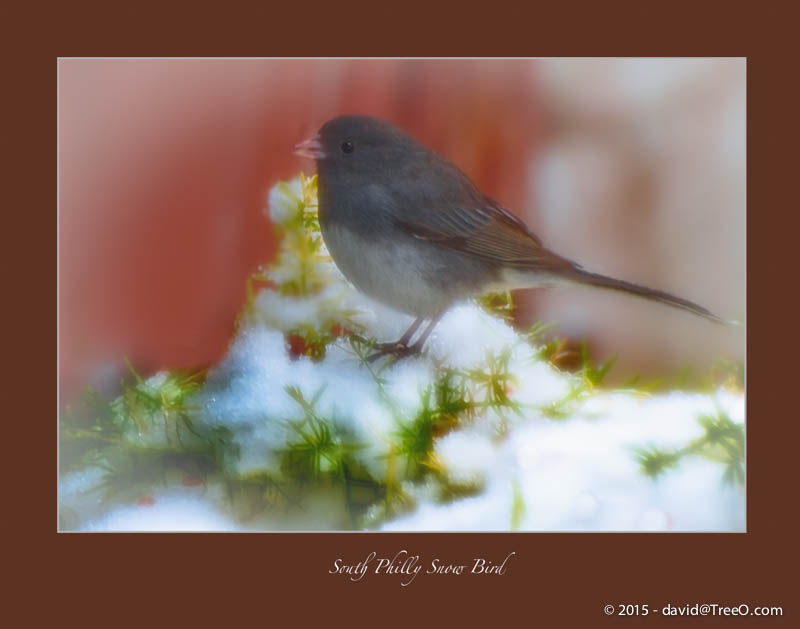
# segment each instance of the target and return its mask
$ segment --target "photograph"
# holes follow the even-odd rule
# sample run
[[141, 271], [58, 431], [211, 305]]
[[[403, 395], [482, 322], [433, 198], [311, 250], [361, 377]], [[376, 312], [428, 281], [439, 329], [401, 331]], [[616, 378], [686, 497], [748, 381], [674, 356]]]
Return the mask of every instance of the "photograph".
[[[57, 523], [58, 532], [293, 532], [748, 533], [746, 458], [747, 58], [739, 57], [458, 58], [207, 58], [59, 57], [57, 64], [58, 318]], [[484, 569], [503, 570], [513, 548]]]

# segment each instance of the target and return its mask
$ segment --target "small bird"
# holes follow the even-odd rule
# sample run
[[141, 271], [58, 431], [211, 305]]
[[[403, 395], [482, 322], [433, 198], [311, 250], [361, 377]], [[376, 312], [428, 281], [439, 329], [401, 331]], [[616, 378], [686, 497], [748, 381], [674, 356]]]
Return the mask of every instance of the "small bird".
[[[620, 291], [682, 309], [719, 323], [724, 321], [700, 305], [665, 292], [587, 271], [575, 262], [550, 251], [524, 223], [492, 199], [482, 194], [464, 173], [396, 127], [381, 119], [358, 115], [344, 115], [326, 122], [315, 136], [295, 146], [295, 154], [314, 159], [317, 165], [319, 222], [323, 239], [336, 265], [350, 282], [365, 294], [390, 307], [417, 317], [398, 342], [381, 344], [370, 360], [389, 353], [398, 357], [418, 353], [445, 311], [455, 302], [495, 290], [532, 288], [556, 284], [579, 284]], [[413, 345], [411, 340], [425, 320], [429, 322]]]

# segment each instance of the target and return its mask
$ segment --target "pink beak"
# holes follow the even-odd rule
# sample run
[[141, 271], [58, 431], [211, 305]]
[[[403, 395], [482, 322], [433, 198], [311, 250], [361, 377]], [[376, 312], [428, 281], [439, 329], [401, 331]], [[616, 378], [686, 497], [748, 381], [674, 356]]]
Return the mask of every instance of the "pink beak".
[[326, 154], [323, 149], [319, 133], [311, 138], [294, 146], [294, 154], [303, 157], [319, 160], [325, 158]]

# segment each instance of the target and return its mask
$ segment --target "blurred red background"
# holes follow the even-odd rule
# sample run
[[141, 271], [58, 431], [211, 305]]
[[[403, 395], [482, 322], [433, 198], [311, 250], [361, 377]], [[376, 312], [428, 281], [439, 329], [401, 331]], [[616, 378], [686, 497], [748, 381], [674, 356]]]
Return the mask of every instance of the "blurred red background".
[[[126, 356], [144, 374], [160, 368], [204, 366], [222, 357], [244, 298], [245, 278], [273, 255], [272, 227], [262, 214], [268, 189], [277, 181], [314, 167], [292, 155], [292, 147], [330, 118], [343, 113], [366, 113], [389, 119], [458, 165], [482, 190], [525, 218], [551, 248], [595, 270], [678, 293], [728, 317], [743, 318], [745, 253], [744, 60], [244, 60], [130, 60], [66, 59], [59, 61], [60, 401], [68, 404], [86, 384], [110, 392], [120, 382]], [[519, 294], [522, 322], [538, 318], [559, 323], [556, 334], [588, 340], [598, 361], [616, 353], [619, 379], [633, 374], [658, 375], [689, 365], [704, 370], [720, 357], [744, 360], [744, 333], [622, 296], [579, 290]]]
[[59, 67], [60, 269], [60, 377], [62, 402], [68, 403], [85, 384], [106, 390], [117, 384], [127, 356], [140, 371], [201, 365], [220, 359], [232, 332], [235, 317], [243, 302], [245, 281], [260, 263], [269, 262], [273, 250], [272, 229], [262, 214], [267, 191], [277, 181], [314, 168], [292, 155], [292, 147], [331, 117], [346, 112], [374, 114], [394, 122], [459, 164], [485, 192], [501, 198], [511, 207], [521, 207], [526, 195], [524, 180], [529, 157], [536, 144], [540, 125], [539, 104], [530, 62], [452, 61], [166, 60], [88, 60], [61, 60]]

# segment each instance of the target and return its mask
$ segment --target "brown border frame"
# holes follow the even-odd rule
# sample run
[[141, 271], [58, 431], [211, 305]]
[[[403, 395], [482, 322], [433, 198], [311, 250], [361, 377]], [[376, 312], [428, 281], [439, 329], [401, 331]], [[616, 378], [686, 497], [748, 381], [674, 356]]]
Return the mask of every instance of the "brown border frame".
[[[268, 624], [287, 615], [298, 624], [463, 624], [477, 626], [509, 622], [549, 626], [586, 626], [620, 621], [601, 612], [606, 603], [686, 604], [698, 602], [784, 606], [784, 618], [765, 621], [776, 627], [791, 617], [796, 594], [789, 571], [794, 567], [791, 468], [798, 422], [786, 406], [792, 355], [792, 308], [785, 303], [786, 271], [797, 267], [787, 254], [796, 229], [774, 229], [784, 219], [796, 222], [793, 197], [783, 186], [796, 179], [794, 149], [784, 130], [797, 113], [786, 88], [794, 82], [789, 45], [795, 40], [786, 5], [778, 2], [747, 11], [731, 3], [619, 3], [555, 8], [528, 5], [437, 8], [428, 2], [423, 13], [406, 4], [368, 26], [364, 18], [381, 15], [373, 2], [353, 14], [337, 3], [296, 8], [293, 16], [283, 7], [264, 4], [249, 10], [193, 5], [182, 7], [99, 4], [87, 11], [68, 4], [25, 16], [15, 8], [9, 19], [19, 87], [5, 97], [13, 109], [10, 130], [17, 163], [29, 164], [6, 203], [12, 259], [19, 270], [6, 294], [11, 326], [28, 333], [13, 334], [16, 408], [6, 418], [32, 431], [6, 447], [16, 474], [6, 477], [12, 491], [5, 518], [25, 524], [12, 545], [22, 551], [5, 567], [20, 595], [8, 596], [31, 619], [52, 612], [58, 621], [94, 625], [125, 621], [162, 625], [172, 622], [229, 625], [248, 619]], [[218, 55], [483, 55], [494, 56], [577, 55], [748, 56], [748, 534], [504, 534], [58, 535], [55, 531], [55, 388], [43, 395], [42, 365], [55, 365], [54, 291], [55, 278], [55, 73], [57, 56], [153, 56]], [[375, 578], [354, 583], [326, 574], [336, 557], [360, 558], [371, 551], [391, 555], [403, 548], [422, 556], [462, 562], [474, 556], [503, 557], [513, 549], [517, 553], [505, 577], [428, 578], [401, 589], [395, 580]], [[731, 625], [732, 620], [707, 617], [701, 622]]]

